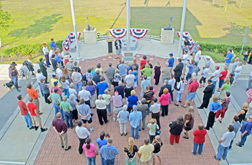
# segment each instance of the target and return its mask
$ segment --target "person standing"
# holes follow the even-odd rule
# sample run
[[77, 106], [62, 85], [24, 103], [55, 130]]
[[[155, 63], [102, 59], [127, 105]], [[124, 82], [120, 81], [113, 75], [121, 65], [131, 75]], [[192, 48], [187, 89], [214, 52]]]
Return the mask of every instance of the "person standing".
[[245, 121], [240, 130], [241, 132], [241, 141], [238, 143], [236, 143], [237, 146], [242, 147], [245, 143], [247, 139], [247, 135], [248, 137], [251, 133], [252, 127], [252, 116], [250, 116], [248, 120], [249, 121]]
[[225, 160], [226, 160], [228, 152], [229, 147], [231, 142], [234, 138], [235, 136], [234, 127], [231, 125], [228, 126], [228, 131], [222, 135], [221, 139], [219, 141], [219, 145], [217, 151], [217, 155], [214, 156], [215, 159], [220, 161], [222, 157], [224, 161]]
[[194, 121], [194, 119], [195, 115], [193, 106], [189, 106], [189, 108], [187, 112], [184, 117], [184, 129], [186, 132], [185, 131], [185, 136], [183, 136], [183, 138], [188, 139], [189, 139], [188, 132], [189, 131], [193, 129]]
[[38, 90], [34, 90], [32, 87], [32, 84], [28, 84], [27, 87], [27, 93], [30, 95], [28, 96], [33, 98], [33, 102], [37, 107], [37, 109], [40, 116], [41, 114], [42, 116], [43, 112], [40, 112], [40, 107], [39, 103], [40, 105], [39, 101], [38, 97], [39, 99]]
[[178, 60], [179, 64], [177, 64], [174, 70], [173, 69], [175, 77], [176, 81], [176, 82], [180, 82], [180, 78], [182, 74], [182, 71], [184, 66], [181, 59], [179, 58]]
[[32, 123], [32, 120], [30, 114], [28, 113], [28, 109], [26, 105], [23, 101], [23, 97], [24, 96], [20, 95], [16, 98], [18, 99], [18, 103], [20, 110], [21, 115], [24, 116], [25, 121], [27, 126], [30, 130], [35, 128]]
[[144, 79], [141, 83], [141, 95], [140, 93], [141, 97], [143, 97], [145, 92], [146, 92], [146, 87], [147, 87], [151, 85], [151, 83], [147, 78], [147, 76], [144, 76], [143, 79]]
[[52, 49], [56, 50], [57, 48], [56, 42], [55, 44], [53, 37], [52, 39], [51, 37], [51, 41], [50, 45], [51, 49]]
[[51, 102], [52, 101], [48, 100], [49, 94], [50, 96], [50, 92], [49, 87], [50, 89], [49, 85], [44, 83], [45, 80], [43, 79], [40, 80], [41, 84], [41, 88], [44, 96], [45, 102], [45, 103], [50, 104]]
[[[240, 127], [239, 117], [238, 116], [234, 116], [233, 119], [232, 124], [230, 124], [234, 127], [235, 137], [233, 138], [235, 138]], [[234, 139], [233, 139], [230, 144], [229, 149], [233, 148], [232, 147], [233, 141]]]
[[65, 63], [65, 67], [66, 67], [68, 71], [72, 71], [74, 67], [73, 60], [73, 58], [69, 58], [69, 61], [66, 65]]
[[176, 103], [174, 103], [175, 106], [179, 106], [179, 103], [183, 102], [182, 101], [182, 97], [184, 90], [185, 82], [184, 81], [184, 77], [181, 77], [179, 82], [175, 85], [176, 93]]
[[108, 103], [107, 107], [109, 115], [108, 113], [108, 115], [111, 116], [112, 115], [111, 112], [111, 101], [110, 103], [111, 95], [110, 96], [109, 92], [106, 88], [105, 92], [106, 93], [102, 95], [103, 99]]
[[98, 155], [99, 154], [97, 150], [96, 151], [96, 146], [92, 143], [91, 142], [91, 138], [87, 138], [86, 141], [86, 142], [83, 146], [84, 151], [85, 149], [85, 154], [87, 158], [88, 162], [88, 165], [96, 165], [96, 155]]
[[74, 123], [75, 122], [78, 120], [78, 112], [76, 108], [76, 106], [77, 102], [76, 102], [74, 94], [72, 94], [68, 97], [70, 98], [66, 100], [69, 102], [73, 109], [72, 114]]
[[159, 129], [161, 129], [160, 118], [160, 107], [161, 107], [160, 103], [157, 103], [158, 99], [156, 98], [154, 98], [153, 101], [153, 103], [150, 108], [150, 112], [152, 113], [152, 119], [155, 119], [159, 127]]
[[72, 113], [73, 109], [70, 103], [68, 102], [67, 101], [67, 96], [63, 96], [62, 102], [60, 104], [60, 108], [63, 109], [63, 113], [65, 117], [67, 126], [69, 129], [69, 126], [72, 130], [74, 127], [72, 121], [73, 115]]
[[241, 67], [242, 63], [240, 62], [239, 62], [237, 67], [236, 68], [234, 72], [235, 72], [235, 75], [233, 83], [231, 86], [237, 85], [236, 84], [238, 79], [241, 74], [242, 69], [242, 65]]
[[137, 146], [135, 145], [134, 144], [134, 139], [131, 137], [130, 136], [128, 140], [129, 144], [129, 145], [124, 148], [125, 155], [126, 155], [125, 159], [126, 161], [126, 165], [136, 165], [136, 160], [137, 160], [136, 158], [138, 150]]
[[[250, 54], [250, 47], [248, 47], [246, 52], [242, 55], [244, 55], [243, 61], [244, 59], [244, 65], [246, 65], [248, 58], [248, 57]], [[251, 62], [251, 61], [252, 60], [248, 61]], [[251, 59], [251, 58], [250, 57], [250, 59]]]
[[218, 64], [216, 67], [215, 65], [215, 70], [211, 77], [210, 78], [212, 81], [213, 86], [214, 84], [213, 94], [215, 92], [216, 84], [218, 80], [220, 72]]
[[113, 121], [116, 121], [116, 115], [122, 110], [123, 104], [121, 95], [118, 95], [118, 91], [115, 91], [114, 94], [115, 95], [111, 97], [110, 101], [113, 102]]
[[119, 55], [121, 54], [121, 50], [122, 46], [121, 40], [117, 37], [114, 43], [116, 50], [116, 58], [114, 59], [120, 59]]
[[74, 82], [76, 92], [79, 93], [77, 92], [81, 91], [82, 87], [82, 76], [80, 72], [79, 74], [77, 67], [72, 74], [71, 79], [72, 77], [72, 81]]
[[197, 81], [197, 77], [195, 77], [197, 76], [193, 77], [193, 81], [189, 86], [188, 93], [186, 99], [185, 105], [182, 105], [183, 108], [186, 108], [188, 104], [191, 105], [193, 104], [193, 101], [195, 97], [197, 89], [198, 89], [199, 85], [199, 83]]
[[40, 88], [41, 95], [44, 96], [44, 94], [41, 87], [41, 81], [39, 80], [44, 79], [45, 79], [45, 76], [42, 74], [40, 69], [38, 69], [37, 72], [36, 77], [38, 84]]
[[100, 155], [101, 154], [103, 158], [104, 165], [114, 165], [115, 163], [115, 158], [117, 154], [118, 156], [119, 152], [116, 147], [112, 145], [113, 140], [110, 137], [107, 141], [107, 145], [102, 146], [99, 151]]
[[158, 62], [157, 60], [156, 65], [154, 68], [154, 73], [155, 85], [158, 85], [159, 83], [160, 76], [161, 72], [161, 66], [159, 60]]
[[[228, 109], [228, 105], [231, 101], [231, 98], [228, 96], [230, 96], [230, 92], [228, 91], [226, 91], [225, 94], [225, 98], [222, 99], [220, 103], [222, 107], [219, 111], [216, 112], [215, 118], [216, 118], [215, 120], [218, 120], [221, 124], [223, 119], [225, 115], [225, 114]], [[219, 118], [220, 115], [221, 117], [221, 119], [219, 119], [217, 118]]]
[[205, 136], [207, 133], [206, 129], [204, 129], [204, 126], [201, 122], [198, 126], [198, 129], [194, 131], [193, 136], [194, 134], [193, 150], [192, 152], [195, 156], [197, 152], [197, 147], [198, 149], [198, 153], [200, 156], [203, 150], [203, 145], [205, 141]]
[[58, 88], [54, 89], [53, 94], [52, 92], [48, 98], [48, 101], [49, 99], [52, 103], [53, 102], [55, 110], [55, 117], [56, 119], [56, 115], [59, 111], [61, 113], [62, 119], [64, 122], [64, 117], [62, 109], [60, 109], [59, 105], [60, 107], [61, 98], [59, 94], [58, 93], [58, 89], [56, 89]]
[[53, 120], [52, 125], [53, 128], [58, 136], [59, 136], [60, 140], [61, 147], [65, 149], [66, 152], [68, 150], [71, 149], [71, 146], [68, 146], [68, 141], [67, 130], [67, 126], [65, 122], [61, 119], [61, 113], [59, 112], [56, 114], [56, 118]]
[[235, 58], [235, 60], [232, 66], [232, 72], [235, 77], [235, 70], [238, 65], [239, 62], [239, 58], [237, 58], [239, 57]]
[[219, 93], [220, 89], [221, 87], [222, 89], [222, 86], [226, 77], [228, 73], [227, 67], [225, 65], [224, 67], [224, 71], [220, 72], [219, 77], [219, 89], [217, 90]]
[[154, 146], [153, 145], [149, 143], [149, 139], [147, 138], [145, 138], [144, 141], [144, 145], [140, 147], [139, 148], [138, 155], [140, 159], [139, 161], [139, 165], [146, 165], [144, 164], [150, 165], [151, 163], [151, 159], [152, 155], [150, 154], [152, 154], [154, 150]]
[[43, 61], [43, 58], [40, 58], [39, 61], [40, 61], [39, 64], [40, 69], [43, 75], [44, 77], [45, 75], [45, 83], [47, 84], [48, 83], [47, 78], [47, 67], [49, 67], [45, 65]]
[[[32, 119], [33, 127], [35, 127], [35, 131], [37, 131], [38, 127], [42, 130], [40, 131], [43, 132], [47, 130], [47, 128], [43, 128], [41, 123], [41, 119], [38, 113], [36, 105], [33, 103], [33, 99], [31, 96], [29, 99], [30, 103], [27, 104], [28, 110], [29, 108], [30, 114]], [[38, 126], [35, 125], [38, 124]]]
[[156, 135], [157, 130], [159, 130], [159, 126], [156, 124], [156, 120], [155, 119], [151, 119], [148, 125], [147, 126], [149, 129], [149, 136], [150, 142], [151, 144], [154, 139]]
[[125, 77], [125, 81], [127, 85], [129, 85], [133, 88], [134, 88], [135, 80], [135, 76], [136, 75], [132, 74], [132, 70], [129, 70], [129, 74]]
[[107, 82], [105, 82], [103, 77], [100, 77], [100, 82], [96, 85], [98, 86], [96, 86], [99, 92], [99, 96], [100, 95], [104, 94], [106, 89], [109, 87]]
[[157, 157], [160, 163], [161, 164], [162, 164], [161, 162], [160, 151], [161, 153], [161, 148], [163, 144], [159, 135], [156, 135], [154, 141], [153, 139], [152, 145], [154, 146], [154, 150], [152, 154], [153, 161], [153, 165], [155, 165], [155, 161], [156, 157]]
[[222, 107], [220, 103], [219, 101], [218, 103], [218, 98], [217, 96], [213, 96], [213, 102], [210, 104], [208, 117], [207, 124], [205, 128], [207, 130], [209, 130], [209, 128], [212, 128], [213, 124], [214, 126], [216, 112], [219, 111]]
[[46, 66], [47, 68], [50, 64], [49, 59], [49, 51], [46, 45], [46, 43], [43, 43], [43, 49], [42, 50], [45, 56], [46, 62]]
[[165, 65], [165, 69], [164, 67], [161, 72], [162, 72], [162, 82], [163, 84], [165, 80], [169, 80], [170, 78], [169, 79], [170, 75], [170, 74], [172, 70], [171, 69], [173, 68], [168, 67], [169, 65], [166, 61]]
[[114, 78], [115, 72], [115, 67], [112, 67], [112, 63], [110, 61], [109, 63], [109, 67], [105, 69], [104, 73], [106, 74], [108, 84], [109, 92], [111, 89], [112, 79]]
[[[137, 105], [137, 110], [141, 112], [142, 116], [142, 120], [140, 122], [139, 127], [139, 131], [141, 131], [141, 129], [144, 130], [145, 129], [146, 121], [146, 113], [148, 109], [148, 104], [146, 104], [146, 99], [144, 98], [141, 99], [141, 104]], [[142, 128], [141, 127], [142, 124]]]
[[199, 43], [200, 42], [196, 41], [191, 51], [193, 53], [191, 55], [193, 56], [193, 60], [195, 60], [196, 57], [195, 57], [198, 51], [198, 47], [200, 47]]
[[168, 83], [170, 86], [171, 84], [171, 93], [169, 90], [169, 92], [171, 96], [171, 101], [173, 101], [173, 94], [174, 88], [176, 84], [176, 81], [173, 74], [171, 74], [171, 78]]
[[212, 96], [214, 87], [214, 84], [212, 84], [212, 80], [210, 79], [208, 79], [208, 84], [206, 88], [204, 89], [203, 94], [204, 92], [203, 101], [200, 107], [196, 107], [199, 109], [207, 108], [209, 103], [209, 101]]
[[18, 86], [18, 79], [19, 73], [16, 67], [18, 65], [14, 62], [13, 61], [10, 65], [8, 72], [9, 70], [9, 77], [13, 82], [18, 92], [19, 92], [21, 91], [17, 88], [20, 88], [20, 86]]
[[[135, 105], [133, 105], [133, 112], [130, 113], [129, 118], [131, 129], [131, 137], [136, 139], [140, 138], [139, 137], [139, 126], [142, 119], [142, 113], [139, 111], [137, 111], [137, 106]], [[136, 133], [135, 138], [134, 135], [134, 131], [136, 131]]]
[[107, 110], [106, 110], [108, 103], [104, 100], [102, 99], [102, 95], [99, 95], [97, 100], [95, 102], [97, 109], [97, 113], [100, 125], [103, 125], [104, 122], [105, 124], [110, 120], [107, 120]]
[[167, 88], [166, 87], [163, 91], [163, 93], [160, 98], [159, 101], [161, 105], [162, 111], [162, 115], [161, 113], [162, 117], [167, 116], [168, 116], [168, 107], [170, 103], [170, 94]]
[[152, 71], [152, 67], [151, 69], [149, 64], [144, 65], [146, 66], [140, 71], [144, 73], [142, 74], [147, 77], [147, 81], [148, 79], [151, 83]]
[[81, 118], [81, 120], [82, 120], [84, 124], [83, 124], [86, 128], [86, 124], [88, 121], [90, 132], [91, 132], [95, 129], [93, 128], [92, 127], [92, 118], [91, 111], [90, 107], [86, 104], [85, 103], [84, 99], [81, 99], [80, 102], [80, 106], [78, 108], [78, 113]]
[[[202, 73], [201, 74], [202, 76], [199, 82], [200, 83], [200, 88], [203, 87], [205, 87], [206, 79], [208, 76], [209, 71], [209, 67], [207, 64], [204, 68]], [[203, 83], [203, 85], [201, 85], [202, 81]]]
[[91, 95], [90, 100], [90, 108], [93, 108], [94, 110], [95, 106], [95, 89], [94, 84], [93, 86], [91, 81], [88, 81], [87, 83], [86, 90], [90, 92]]
[[139, 68], [139, 66], [137, 63], [137, 60], [135, 59], [133, 59], [133, 64], [131, 66], [131, 70], [134, 70], [133, 67], [133, 66], [137, 67], [135, 69], [137, 72]]
[[174, 65], [174, 60], [173, 53], [170, 53], [169, 56], [170, 57], [168, 61], [168, 65], [170, 70], [170, 74], [172, 71], [172, 69]]
[[199, 45], [197, 48], [197, 52], [194, 53], [196, 53], [194, 59], [194, 60], [197, 66], [198, 66], [198, 64], [201, 59], [201, 48]]
[[150, 115], [149, 114], [151, 103], [151, 101], [154, 95], [154, 92], [149, 90], [149, 87], [146, 87], [146, 92], [145, 92], [143, 97], [146, 99], [146, 103], [148, 104], [148, 112], [147, 110], [146, 115]]
[[174, 143], [174, 139], [176, 143], [179, 143], [180, 137], [181, 132], [183, 131], [183, 127], [184, 123], [183, 120], [183, 116], [179, 116], [176, 121], [171, 121], [170, 125], [169, 123], [170, 131], [170, 144], [173, 145]]
[[127, 66], [128, 65], [124, 64], [124, 60], [121, 60], [121, 64], [118, 66], [119, 72], [122, 77], [122, 80], [125, 81], [126, 72]]
[[233, 55], [232, 49], [228, 48], [227, 50], [227, 54], [225, 58], [224, 57], [225, 63], [225, 64], [228, 68], [232, 60], [234, 53]]
[[87, 91], [85, 86], [83, 86], [82, 88], [82, 92], [81, 90], [78, 95], [79, 99], [79, 100], [84, 99], [86, 105], [87, 104], [90, 108], [90, 101], [91, 95], [89, 91]]
[[[101, 137], [97, 138], [96, 143], [98, 144], [99, 150], [102, 146], [107, 145], [107, 143], [108, 139], [106, 138], [105, 137], [105, 133], [103, 130], [100, 134], [100, 136]], [[101, 153], [100, 152], [101, 164], [102, 165], [104, 165], [104, 161]]]
[[127, 110], [127, 105], [124, 105], [123, 108], [123, 110], [119, 112], [117, 116], [119, 125], [120, 127], [120, 133], [122, 137], [123, 135], [126, 136], [127, 134], [127, 126], [129, 119], [129, 112]]
[[128, 104], [128, 108], [129, 114], [131, 112], [133, 105], [137, 105], [138, 97], [137, 98], [135, 90], [131, 90], [130, 95], [127, 100]]
[[173, 95], [171, 93], [172, 89], [171, 85], [170, 85], [168, 80], [165, 80], [163, 86], [160, 88], [159, 95], [157, 96], [161, 97], [161, 95], [162, 95], [165, 88], [167, 88], [169, 93], [171, 94], [169, 95]]

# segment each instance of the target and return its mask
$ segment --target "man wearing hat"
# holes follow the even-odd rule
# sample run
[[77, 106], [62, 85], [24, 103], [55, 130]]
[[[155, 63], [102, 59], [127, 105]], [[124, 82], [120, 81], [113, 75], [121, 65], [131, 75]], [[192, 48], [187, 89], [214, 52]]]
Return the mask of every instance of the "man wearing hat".
[[57, 48], [56, 42], [55, 44], [53, 37], [52, 39], [51, 37], [51, 41], [50, 45], [51, 49], [52, 49], [56, 50]]
[[195, 55], [194, 60], [198, 67], [198, 64], [201, 59], [201, 47], [198, 46], [197, 49], [197, 51]]
[[59, 54], [59, 53], [58, 49], [56, 52], [55, 50], [55, 59], [58, 64], [61, 64], [61, 66], [64, 66], [63, 63], [62, 59]]
[[[137, 111], [137, 106], [135, 105], [133, 105], [133, 112], [130, 113], [129, 118], [131, 129], [131, 137], [136, 139], [140, 138], [139, 137], [139, 126], [142, 119], [142, 113], [141, 111]], [[136, 131], [135, 137], [134, 137], [134, 133], [135, 129]]]
[[21, 91], [17, 88], [21, 88], [18, 86], [18, 78], [19, 74], [17, 68], [16, 69], [17, 64], [14, 62], [13, 62], [9, 65], [11, 65], [9, 68], [9, 77], [13, 82], [18, 92], [19, 92]]
[[43, 43], [43, 49], [42, 49], [45, 56], [46, 62], [46, 63], [47, 68], [50, 64], [49, 59], [49, 51], [46, 45], [46, 43]]
[[40, 69], [43, 75], [44, 77], [45, 75], [45, 83], [49, 83], [47, 81], [47, 65], [46, 67], [44, 61], [43, 63], [43, 58], [40, 58], [39, 61], [40, 61], [39, 64]]
[[171, 73], [172, 71], [172, 69], [174, 65], [174, 60], [173, 53], [170, 53], [169, 56], [170, 57], [168, 61], [168, 65], [170, 70]]

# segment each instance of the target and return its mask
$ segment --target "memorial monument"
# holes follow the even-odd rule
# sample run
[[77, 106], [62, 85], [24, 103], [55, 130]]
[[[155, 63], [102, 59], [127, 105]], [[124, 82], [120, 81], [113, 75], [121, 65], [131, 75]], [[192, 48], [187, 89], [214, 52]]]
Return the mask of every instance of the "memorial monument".
[[87, 26], [84, 30], [83, 32], [84, 40], [85, 44], [95, 44], [97, 43], [97, 39], [96, 28], [92, 27], [90, 27], [90, 25], [88, 23], [88, 17], [86, 17]]
[[171, 21], [172, 23], [173, 16], [171, 16], [170, 19], [169, 25], [161, 29], [161, 43], [164, 44], [173, 44], [174, 38], [174, 30], [171, 26]]

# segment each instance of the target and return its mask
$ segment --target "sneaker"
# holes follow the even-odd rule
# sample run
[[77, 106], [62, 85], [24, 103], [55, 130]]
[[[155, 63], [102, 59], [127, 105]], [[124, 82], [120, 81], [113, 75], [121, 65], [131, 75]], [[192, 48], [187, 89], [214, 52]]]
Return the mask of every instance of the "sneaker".
[[35, 130], [36, 132], [39, 127], [37, 126], [35, 126]]
[[72, 146], [68, 146], [68, 148], [64, 150], [66, 151], [72, 148], [70, 147]]
[[41, 128], [41, 132], [47, 131], [49, 129], [45, 128]]
[[39, 115], [42, 115], [43, 113], [44, 112], [39, 112]]
[[197, 107], [197, 109], [203, 109], [203, 107]]
[[90, 132], [93, 132], [94, 130], [94, 128], [90, 128]]
[[184, 137], [182, 138], [189, 139], [189, 137], [183, 136]]
[[219, 159], [218, 159], [215, 155], [214, 157], [215, 159], [219, 161], [221, 160]]
[[30, 129], [29, 127], [30, 130], [35, 129], [35, 127], [33, 125]]

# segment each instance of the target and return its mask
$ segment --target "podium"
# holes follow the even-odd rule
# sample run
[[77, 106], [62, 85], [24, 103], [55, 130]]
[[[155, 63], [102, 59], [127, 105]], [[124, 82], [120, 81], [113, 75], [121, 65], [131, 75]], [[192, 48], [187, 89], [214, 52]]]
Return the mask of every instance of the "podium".
[[106, 40], [108, 45], [108, 49], [107, 54], [114, 54], [113, 51], [113, 46], [114, 40], [110, 39]]
[[97, 42], [97, 38], [96, 29], [92, 30], [89, 30], [89, 31], [85, 29], [84, 28], [83, 35], [85, 44], [96, 44]]

